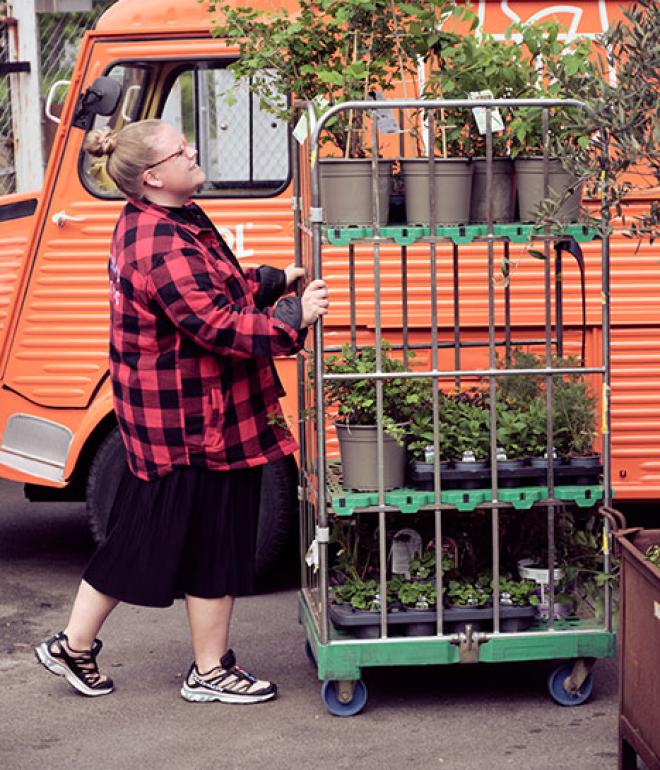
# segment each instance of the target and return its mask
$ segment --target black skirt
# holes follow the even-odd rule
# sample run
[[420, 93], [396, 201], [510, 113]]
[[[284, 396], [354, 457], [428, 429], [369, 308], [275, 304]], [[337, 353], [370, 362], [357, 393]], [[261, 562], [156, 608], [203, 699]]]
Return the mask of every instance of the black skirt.
[[254, 592], [256, 543], [262, 467], [222, 472], [192, 466], [175, 468], [171, 473], [154, 481], [143, 481], [126, 468], [110, 514], [107, 541], [95, 552], [82, 578], [102, 593], [132, 604], [161, 607], [170, 606], [175, 596], [183, 593], [205, 598], [248, 595]]

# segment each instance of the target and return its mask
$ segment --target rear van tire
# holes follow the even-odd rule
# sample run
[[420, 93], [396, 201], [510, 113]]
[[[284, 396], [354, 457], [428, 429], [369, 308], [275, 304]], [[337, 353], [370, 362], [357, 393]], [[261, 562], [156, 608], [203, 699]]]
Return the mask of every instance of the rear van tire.
[[[264, 466], [262, 475], [261, 502], [257, 539], [256, 560], [257, 575], [261, 577], [272, 569], [288, 543], [293, 522], [297, 519], [297, 465], [292, 455]], [[90, 467], [86, 488], [86, 503], [88, 523], [94, 542], [99, 546], [105, 540], [109, 516], [126, 464], [125, 449], [119, 430], [115, 427], [101, 444]]]

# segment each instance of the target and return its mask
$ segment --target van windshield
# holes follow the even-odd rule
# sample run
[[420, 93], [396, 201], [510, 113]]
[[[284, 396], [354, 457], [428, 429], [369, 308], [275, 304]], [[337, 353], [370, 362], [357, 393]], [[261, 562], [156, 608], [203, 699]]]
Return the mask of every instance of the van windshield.
[[[198, 161], [204, 170], [208, 180], [199, 192], [200, 196], [221, 197], [271, 196], [277, 194], [287, 186], [290, 175], [289, 140], [287, 124], [262, 110], [245, 83], [236, 84], [232, 73], [226, 69], [227, 60], [184, 65], [173, 62], [117, 64], [105, 74], [118, 80], [122, 86], [122, 98], [114, 115], [108, 117], [96, 116], [92, 129], [109, 126], [118, 130], [129, 122], [149, 117], [160, 117], [177, 128], [198, 151]], [[106, 159], [93, 158], [82, 152], [81, 173], [86, 187], [98, 197], [121, 198], [105, 169]]]

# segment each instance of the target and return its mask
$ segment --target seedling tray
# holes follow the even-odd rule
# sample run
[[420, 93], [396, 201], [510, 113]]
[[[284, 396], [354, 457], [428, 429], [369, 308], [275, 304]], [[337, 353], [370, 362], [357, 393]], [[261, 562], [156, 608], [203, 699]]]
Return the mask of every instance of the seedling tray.
[[[376, 638], [380, 636], [380, 613], [357, 610], [346, 604], [330, 604], [330, 617], [336, 629], [360, 638]], [[436, 635], [436, 610], [399, 609], [387, 611], [388, 635], [424, 636]], [[443, 634], [450, 634], [463, 631], [468, 623], [472, 625], [473, 630], [492, 630], [493, 608], [490, 606], [481, 608], [445, 608], [443, 614]], [[527, 630], [535, 620], [536, 610], [533, 606], [517, 606], [501, 605], [500, 610], [500, 631], [506, 632]]]
[[[403, 488], [385, 492], [385, 505], [399, 510], [403, 513], [414, 514], [424, 507], [432, 506], [435, 500], [433, 491], [425, 491], [409, 488]], [[348, 517], [359, 511], [377, 508], [379, 500], [377, 492], [358, 492], [344, 491], [331, 497], [331, 507], [337, 516]], [[453, 506], [459, 511], [471, 512], [479, 506], [492, 501], [492, 488], [464, 490], [442, 490], [440, 500], [442, 504]], [[561, 485], [555, 487], [555, 499], [565, 502], [573, 503], [579, 507], [588, 508], [600, 502], [603, 498], [603, 485]], [[536, 503], [548, 499], [548, 489], [545, 485], [510, 489], [503, 488], [498, 491], [498, 498], [500, 502], [511, 505], [515, 510], [528, 510]]]

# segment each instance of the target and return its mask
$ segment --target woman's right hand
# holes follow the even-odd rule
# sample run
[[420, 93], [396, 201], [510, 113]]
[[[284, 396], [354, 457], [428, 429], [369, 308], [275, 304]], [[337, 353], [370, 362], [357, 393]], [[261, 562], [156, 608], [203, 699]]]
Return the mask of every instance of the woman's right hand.
[[302, 328], [308, 327], [317, 321], [319, 317], [327, 313], [329, 306], [327, 285], [325, 281], [318, 279], [311, 282], [306, 288], [301, 297], [302, 309]]

